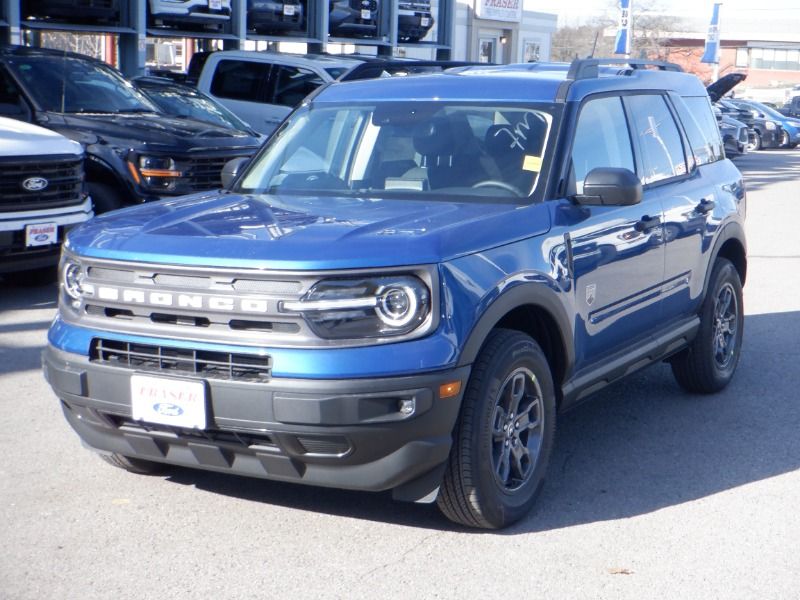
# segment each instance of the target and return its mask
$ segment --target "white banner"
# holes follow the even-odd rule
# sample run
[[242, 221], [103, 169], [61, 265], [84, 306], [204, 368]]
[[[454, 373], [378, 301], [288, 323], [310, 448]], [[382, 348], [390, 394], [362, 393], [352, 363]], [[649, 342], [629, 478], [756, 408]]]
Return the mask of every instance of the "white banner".
[[475, 13], [477, 18], [501, 21], [520, 22], [522, 15], [522, 0], [475, 0]]

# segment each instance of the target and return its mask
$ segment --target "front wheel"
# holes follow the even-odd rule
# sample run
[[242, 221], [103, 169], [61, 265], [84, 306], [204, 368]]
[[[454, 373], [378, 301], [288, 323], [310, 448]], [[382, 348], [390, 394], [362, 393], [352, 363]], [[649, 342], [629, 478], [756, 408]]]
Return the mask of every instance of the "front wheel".
[[761, 136], [758, 131], [754, 131], [751, 137], [748, 138], [748, 142], [747, 147], [748, 152], [761, 150], [763, 145]]
[[781, 134], [781, 138], [780, 147], [785, 148], [789, 148], [790, 146], [790, 137], [787, 131], [783, 130]]
[[738, 272], [729, 260], [721, 258], [716, 261], [711, 276], [709, 288], [701, 310], [701, 323], [697, 335], [690, 346], [671, 360], [672, 371], [679, 385], [689, 392], [704, 393], [713, 393], [721, 390], [730, 382], [737, 366], [742, 345], [743, 319], [742, 285]]
[[102, 459], [109, 464], [121, 469], [137, 474], [150, 475], [162, 473], [168, 467], [164, 464], [146, 460], [130, 457], [115, 453], [108, 454], [102, 453], [97, 453]]
[[525, 516], [533, 506], [543, 483], [555, 436], [555, 397], [552, 377], [547, 360], [537, 343], [531, 337], [516, 331], [499, 329], [492, 332], [473, 367], [473, 371], [465, 393], [460, 421], [454, 435], [454, 444], [437, 501], [440, 509], [449, 520], [468, 526], [493, 529], [506, 527]]

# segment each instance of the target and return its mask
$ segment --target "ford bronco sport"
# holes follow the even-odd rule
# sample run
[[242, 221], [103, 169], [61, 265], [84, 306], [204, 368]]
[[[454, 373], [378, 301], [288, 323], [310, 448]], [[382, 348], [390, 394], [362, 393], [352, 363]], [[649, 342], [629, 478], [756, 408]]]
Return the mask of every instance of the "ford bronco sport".
[[670, 65], [593, 59], [571, 64], [460, 68], [440, 74], [333, 83], [305, 101], [225, 189], [137, 207], [99, 217], [69, 234], [61, 263], [60, 309], [43, 356], [45, 373], [72, 428], [110, 463], [135, 472], [152, 472], [164, 463], [277, 480], [363, 490], [392, 490], [396, 499], [436, 502], [448, 518], [471, 527], [501, 528], [527, 515], [541, 488], [556, 436], [557, 415], [607, 385], [651, 363], [668, 360], [680, 386], [691, 392], [714, 393], [730, 383], [739, 359], [743, 327], [742, 286], [746, 276], [745, 195], [741, 174], [725, 156], [707, 93], [698, 79]]

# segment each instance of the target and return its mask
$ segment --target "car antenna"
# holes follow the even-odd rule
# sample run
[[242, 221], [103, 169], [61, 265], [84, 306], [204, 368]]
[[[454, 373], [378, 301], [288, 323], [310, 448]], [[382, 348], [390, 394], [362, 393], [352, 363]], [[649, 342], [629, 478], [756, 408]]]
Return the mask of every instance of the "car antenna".
[[596, 31], [594, 40], [591, 52], [587, 58], [593, 58], [596, 50], [598, 40], [599, 32], [600, 31]]

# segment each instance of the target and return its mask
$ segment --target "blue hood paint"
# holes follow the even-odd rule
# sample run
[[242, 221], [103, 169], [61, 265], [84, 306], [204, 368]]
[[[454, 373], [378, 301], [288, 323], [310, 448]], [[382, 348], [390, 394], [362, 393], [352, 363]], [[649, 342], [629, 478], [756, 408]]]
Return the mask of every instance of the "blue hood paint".
[[546, 232], [550, 226], [549, 213], [543, 205], [520, 205], [472, 198], [467, 202], [415, 200], [245, 195], [216, 191], [143, 205], [103, 215], [72, 231], [66, 245], [72, 252], [90, 257], [158, 263], [285, 270], [315, 270], [402, 266], [412, 264], [432, 264]]

